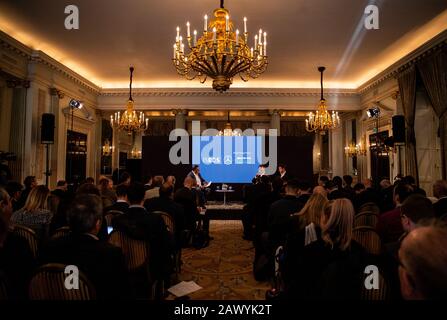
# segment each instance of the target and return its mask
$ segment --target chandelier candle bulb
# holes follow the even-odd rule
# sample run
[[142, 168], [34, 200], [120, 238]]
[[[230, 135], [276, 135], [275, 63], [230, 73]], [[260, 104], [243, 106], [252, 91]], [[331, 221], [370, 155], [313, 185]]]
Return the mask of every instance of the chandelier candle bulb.
[[258, 35], [255, 35], [254, 38], [254, 48], [257, 48], [258, 42]]
[[176, 57], [176, 46], [174, 43], [173, 48], [173, 59], [177, 58]]
[[178, 25], [176, 29], [177, 33], [177, 39], [179, 39], [180, 35], [180, 28]]
[[244, 33], [247, 34], [247, 19], [248, 18], [244, 17]]
[[216, 43], [217, 41], [217, 30], [214, 26], [213, 31], [213, 43]]
[[207, 27], [208, 25], [207, 20], [208, 22], [208, 17], [206, 14], [204, 17], [204, 31], [207, 32]]
[[190, 23], [188, 22], [186, 23], [187, 29], [187, 37], [190, 38]]
[[236, 46], [240, 45], [239, 44], [239, 31], [237, 28], [236, 33]]
[[259, 32], [259, 45], [262, 45], [262, 29], [260, 29]]
[[266, 50], [267, 46], [267, 42], [265, 40], [264, 43], [264, 52], [263, 52], [265, 57], [266, 55], [267, 57], [267, 48]]
[[229, 15], [226, 15], [226, 32], [229, 32], [230, 30]]
[[197, 30], [194, 30], [194, 34], [193, 45], [195, 47], [197, 43]]

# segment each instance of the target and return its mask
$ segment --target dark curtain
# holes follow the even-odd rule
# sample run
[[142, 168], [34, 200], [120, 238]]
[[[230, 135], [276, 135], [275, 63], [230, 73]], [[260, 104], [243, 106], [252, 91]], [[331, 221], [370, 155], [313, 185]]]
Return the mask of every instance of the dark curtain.
[[435, 112], [439, 118], [439, 129], [441, 145], [442, 159], [442, 171], [443, 179], [446, 179], [447, 144], [447, 66], [447, 49], [445, 45], [443, 48], [426, 57], [418, 63], [418, 69], [432, 105]]
[[416, 146], [415, 129], [414, 131], [416, 104], [416, 69], [415, 65], [411, 65], [409, 68], [401, 72], [397, 77], [406, 125], [406, 153], [405, 160], [406, 174], [414, 176], [418, 185], [419, 181], [417, 162]]

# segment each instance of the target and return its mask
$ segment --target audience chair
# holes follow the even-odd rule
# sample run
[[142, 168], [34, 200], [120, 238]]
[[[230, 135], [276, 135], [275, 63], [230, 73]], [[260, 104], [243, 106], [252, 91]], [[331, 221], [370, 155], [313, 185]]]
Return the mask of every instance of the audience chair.
[[129, 272], [134, 274], [143, 269], [145, 269], [148, 281], [151, 286], [151, 298], [155, 297], [155, 294], [157, 283], [153, 281], [150, 271], [149, 261], [150, 257], [149, 245], [145, 241], [133, 239], [128, 236], [124, 233], [118, 230], [113, 230], [109, 236], [109, 243], [121, 248], [126, 262], [127, 268]]
[[37, 271], [30, 282], [29, 291], [29, 298], [32, 300], [96, 300], [96, 295], [95, 288], [81, 271], [79, 271], [79, 289], [67, 289], [65, 286], [65, 282], [67, 275], [65, 272], [65, 265], [52, 263], [41, 266]]
[[362, 227], [364, 226], [376, 228], [379, 218], [377, 214], [372, 211], [363, 211], [361, 212], [355, 216], [354, 221], [354, 227]]
[[361, 226], [353, 228], [353, 239], [359, 243], [369, 254], [375, 255], [379, 255], [381, 252], [381, 240], [379, 236], [374, 228], [369, 226]]
[[56, 229], [51, 237], [51, 239], [55, 239], [67, 236], [70, 234], [70, 228], [67, 226], [66, 226]]
[[362, 280], [361, 293], [361, 300], [370, 301], [385, 301], [390, 299], [390, 288], [385, 278], [379, 272], [379, 288], [377, 289], [367, 289]]
[[106, 223], [107, 221], [107, 226], [110, 227], [112, 226], [112, 221], [114, 217], [115, 216], [122, 215], [123, 213], [122, 211], [116, 210], [108, 210], [105, 216]]
[[37, 257], [38, 245], [38, 241], [37, 236], [34, 230], [25, 226], [15, 224], [13, 227], [13, 232], [19, 236], [27, 240], [28, 243], [30, 247], [32, 253], [35, 259]]
[[380, 214], [380, 209], [377, 205], [377, 204], [373, 202], [369, 202], [367, 203], [366, 203], [361, 206], [360, 207], [358, 211], [358, 215], [359, 214], [363, 212], [372, 212], [378, 215]]
[[[159, 211], [155, 211], [152, 213], [158, 214], [161, 216], [164, 221], [167, 228], [173, 238], [175, 239], [176, 235], [175, 221], [172, 217], [172, 216], [165, 212]], [[181, 249], [180, 249], [178, 250], [177, 250], [173, 258], [174, 258], [175, 267], [175, 271], [178, 275], [181, 271]], [[178, 242], [181, 239], [177, 239]], [[180, 248], [180, 243], [179, 246]]]

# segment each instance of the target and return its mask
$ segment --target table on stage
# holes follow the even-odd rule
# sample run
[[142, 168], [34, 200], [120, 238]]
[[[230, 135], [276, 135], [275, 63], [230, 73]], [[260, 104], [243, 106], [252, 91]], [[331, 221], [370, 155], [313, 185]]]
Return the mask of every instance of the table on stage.
[[221, 193], [223, 193], [224, 194], [223, 199], [223, 205], [225, 206], [227, 205], [226, 198], [226, 194], [229, 193], [234, 192], [234, 190], [226, 189], [222, 189], [220, 190], [216, 190], [216, 192]]

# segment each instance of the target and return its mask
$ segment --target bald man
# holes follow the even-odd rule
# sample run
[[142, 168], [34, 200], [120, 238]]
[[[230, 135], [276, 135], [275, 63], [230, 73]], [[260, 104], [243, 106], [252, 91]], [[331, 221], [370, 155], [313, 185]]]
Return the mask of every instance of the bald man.
[[447, 299], [447, 248], [445, 244], [447, 243], [447, 226], [439, 222], [435, 222], [430, 225], [417, 228], [410, 232], [403, 241], [399, 253], [399, 275], [402, 297], [407, 300], [434, 300]]

